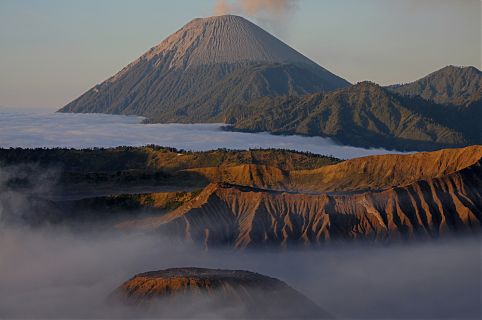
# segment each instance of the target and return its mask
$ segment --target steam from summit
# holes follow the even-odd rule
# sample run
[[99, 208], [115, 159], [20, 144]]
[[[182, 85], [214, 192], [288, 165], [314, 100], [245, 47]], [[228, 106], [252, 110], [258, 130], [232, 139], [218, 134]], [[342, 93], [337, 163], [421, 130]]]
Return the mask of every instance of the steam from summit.
[[279, 16], [288, 14], [297, 8], [298, 0], [236, 0], [234, 3], [227, 0], [217, 0], [215, 4], [214, 11], [214, 15], [223, 15], [237, 13], [237, 12], [255, 17], [260, 14], [269, 14]]

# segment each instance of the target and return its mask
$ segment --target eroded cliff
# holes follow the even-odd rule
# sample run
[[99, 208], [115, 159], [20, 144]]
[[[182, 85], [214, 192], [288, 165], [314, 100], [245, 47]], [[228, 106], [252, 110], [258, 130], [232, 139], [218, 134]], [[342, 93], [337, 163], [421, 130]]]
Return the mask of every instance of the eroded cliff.
[[[298, 185], [309, 190], [354, 191], [360, 192], [328, 193], [299, 193], [276, 191], [224, 183], [212, 183], [198, 195], [178, 208], [164, 215], [120, 223], [119, 228], [139, 228], [147, 230], [156, 230], [207, 246], [220, 244], [241, 247], [265, 245], [285, 245], [293, 244], [316, 245], [330, 241], [364, 239], [380, 241], [419, 238], [432, 238], [450, 234], [468, 234], [480, 231], [482, 219], [482, 187], [481, 147], [468, 148], [401, 156], [397, 155], [361, 158], [314, 170], [308, 180], [305, 172], [290, 173], [286, 179], [303, 177], [305, 182]], [[240, 173], [239, 177], [251, 179], [249, 175]], [[267, 179], [260, 181], [266, 183]]]

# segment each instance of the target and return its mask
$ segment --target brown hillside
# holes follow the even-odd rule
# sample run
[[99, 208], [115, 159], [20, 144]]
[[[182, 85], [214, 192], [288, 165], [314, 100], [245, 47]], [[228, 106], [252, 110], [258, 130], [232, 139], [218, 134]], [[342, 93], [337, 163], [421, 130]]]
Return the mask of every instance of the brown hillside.
[[[319, 244], [327, 241], [360, 239], [385, 240], [436, 237], [447, 234], [470, 233], [480, 230], [482, 219], [482, 169], [480, 160], [462, 169], [473, 160], [474, 149], [469, 149], [464, 152], [454, 150], [435, 153], [432, 157], [436, 162], [425, 171], [414, 162], [398, 160], [402, 169], [407, 168], [405, 179], [394, 180], [401, 185], [378, 191], [343, 195], [286, 193], [225, 184], [211, 184], [192, 200], [166, 215], [122, 223], [119, 227], [157, 230], [208, 246], [221, 244], [242, 247], [258, 245]], [[387, 182], [374, 178], [366, 178], [363, 182], [354, 181], [364, 188], [369, 181], [370, 186], [388, 186]], [[385, 169], [384, 165], [391, 162], [380, 161], [378, 166], [366, 166], [368, 172], [376, 168]], [[423, 163], [428, 155], [403, 156], [411, 160], [418, 159]], [[394, 156], [392, 160], [401, 158]]]
[[482, 157], [482, 146], [471, 146], [466, 148], [452, 149], [446, 149], [434, 152], [424, 152], [406, 155], [389, 155], [373, 156], [354, 159], [337, 164], [313, 170], [294, 171], [291, 176], [295, 188], [306, 191], [312, 190], [321, 192], [328, 191], [352, 191], [368, 189], [372, 190], [383, 189], [395, 186], [404, 186], [415, 182], [419, 180], [440, 177], [450, 174], [472, 165], [480, 161]]
[[262, 165], [245, 165], [190, 169], [186, 171], [198, 173], [213, 182], [223, 182], [260, 188], [314, 193], [319, 192], [341, 192], [350, 191], [377, 190], [398, 186], [408, 185], [422, 179], [436, 178], [452, 173], [477, 163], [482, 157], [482, 145], [456, 149], [446, 149], [434, 152], [426, 152], [404, 155], [391, 155], [371, 156], [344, 161], [340, 163], [309, 170], [300, 170], [286, 171], [273, 167]]

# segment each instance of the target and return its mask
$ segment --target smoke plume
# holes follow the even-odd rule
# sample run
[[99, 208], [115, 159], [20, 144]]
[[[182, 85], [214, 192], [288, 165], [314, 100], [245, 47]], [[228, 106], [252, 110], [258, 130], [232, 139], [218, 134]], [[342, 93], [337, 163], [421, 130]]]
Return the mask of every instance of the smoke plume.
[[259, 14], [266, 13], [278, 15], [285, 15], [290, 13], [296, 8], [298, 0], [237, 0], [238, 3], [243, 12], [253, 16], [257, 16]]
[[214, 15], [225, 15], [231, 13], [231, 7], [230, 3], [226, 0], [217, 0], [214, 7]]
[[232, 1], [224, 0], [217, 0], [215, 4], [214, 11], [214, 15], [238, 14], [255, 18], [259, 23], [264, 24], [279, 31], [282, 24], [298, 7], [299, 0], [236, 0]]
[[294, 11], [297, 7], [299, 0], [236, 0], [233, 2], [226, 0], [217, 0], [215, 4], [214, 11], [214, 15], [221, 15], [233, 13], [245, 14], [254, 17], [258, 17], [264, 15], [285, 16]]

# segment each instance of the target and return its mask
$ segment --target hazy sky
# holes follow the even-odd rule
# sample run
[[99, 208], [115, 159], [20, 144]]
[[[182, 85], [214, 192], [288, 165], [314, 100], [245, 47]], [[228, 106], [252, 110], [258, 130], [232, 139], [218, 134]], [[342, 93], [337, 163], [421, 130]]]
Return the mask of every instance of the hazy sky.
[[[176, 1], [148, 0], [127, 1], [115, 0], [0, 0], [0, 105], [59, 108], [94, 85], [103, 81], [193, 18], [212, 15], [216, 0], [180, 0]], [[481, 19], [480, 0], [298, 0], [290, 13], [273, 25], [266, 13], [262, 19], [246, 16], [324, 67], [352, 82], [371, 80], [381, 84], [386, 84], [411, 81], [446, 65], [473, 65], [480, 68], [481, 58]]]

